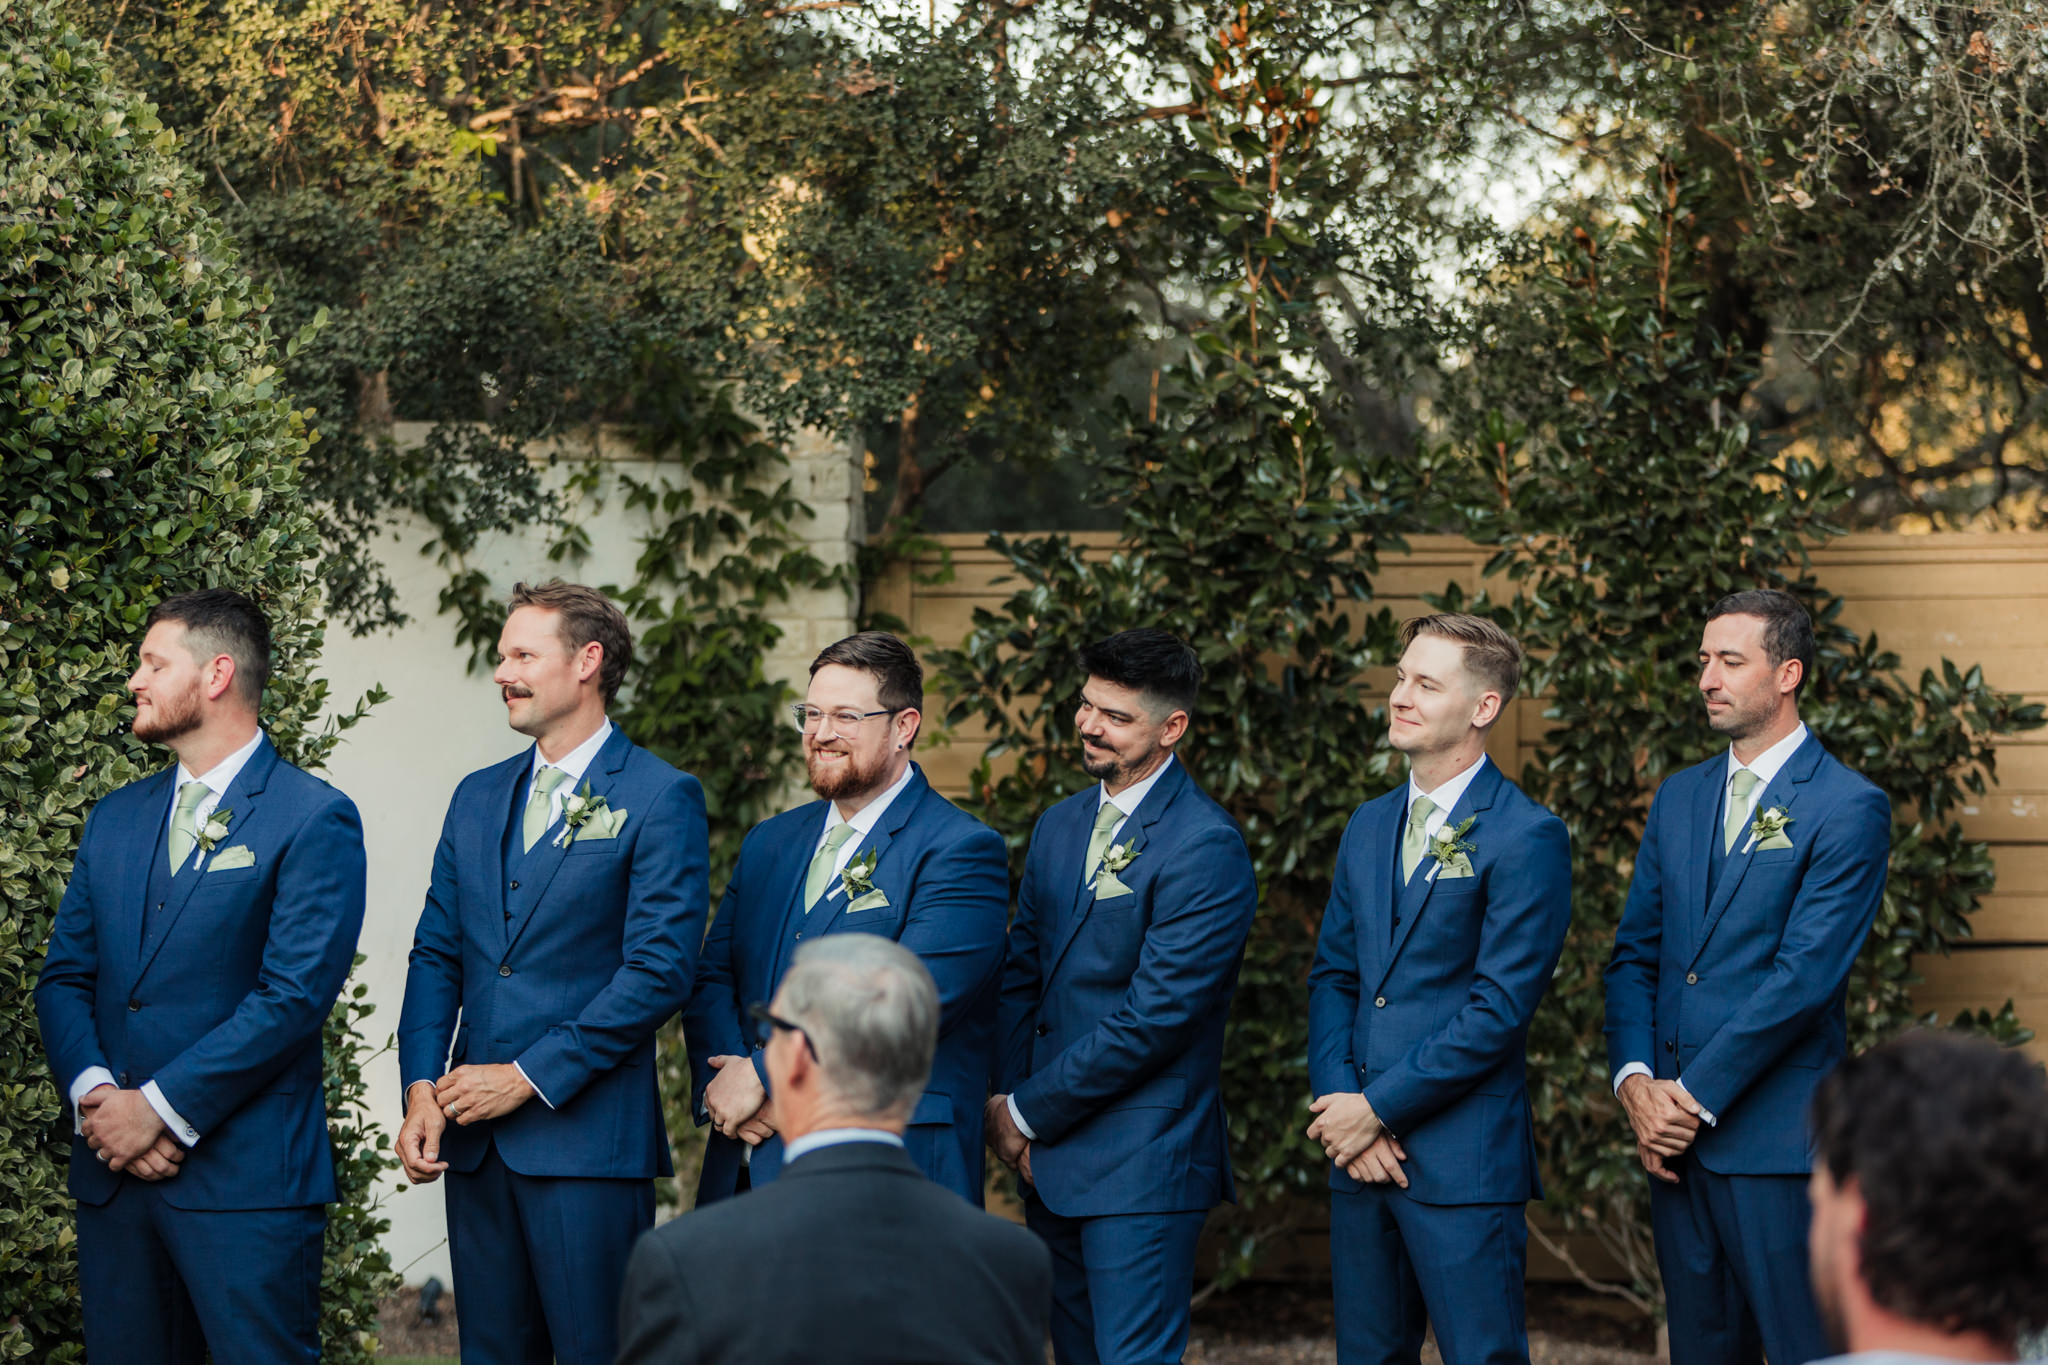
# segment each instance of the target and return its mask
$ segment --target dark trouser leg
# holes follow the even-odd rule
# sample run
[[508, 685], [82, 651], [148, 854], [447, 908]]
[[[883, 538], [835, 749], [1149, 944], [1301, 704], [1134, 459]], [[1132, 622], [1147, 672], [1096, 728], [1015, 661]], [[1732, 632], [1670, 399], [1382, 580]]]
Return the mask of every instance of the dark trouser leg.
[[557, 1365], [610, 1365], [617, 1353], [618, 1310], [628, 1260], [636, 1240], [654, 1223], [654, 1190], [651, 1180], [525, 1176], [513, 1171], [511, 1178], [528, 1255]]
[[1053, 1285], [1050, 1330], [1057, 1365], [1099, 1365], [1095, 1343], [1094, 1313], [1090, 1301], [1087, 1271], [1083, 1257], [1081, 1230], [1082, 1220], [1065, 1218], [1048, 1210], [1034, 1193], [1027, 1191], [1024, 1200], [1026, 1225], [1047, 1244], [1051, 1254]]
[[1189, 1331], [1195, 1254], [1206, 1211], [1101, 1216], [1078, 1220], [1093, 1317], [1096, 1353], [1103, 1365], [1177, 1365], [1184, 1355]]
[[216, 1365], [277, 1365], [289, 1361], [312, 1362], [320, 1359], [320, 1292], [326, 1212], [324, 1206], [219, 1211], [179, 1209], [165, 1202], [159, 1210], [159, 1224]]
[[1695, 1168], [1691, 1178], [1702, 1187], [1734, 1278], [1770, 1365], [1800, 1365], [1832, 1355], [1812, 1291], [1808, 1260], [1808, 1226], [1810, 1215], [1805, 1175], [1725, 1176]]
[[1525, 1297], [1527, 1227], [1523, 1204], [1425, 1205], [1389, 1190], [1388, 1201], [1427, 1309], [1445, 1365], [1529, 1365]]
[[1331, 1247], [1337, 1354], [1340, 1365], [1417, 1365], [1425, 1335], [1426, 1319], [1424, 1300], [1385, 1189], [1369, 1184], [1354, 1192], [1331, 1190]]
[[448, 1172], [444, 1177], [453, 1285], [464, 1365], [551, 1365], [554, 1355], [522, 1229], [511, 1173], [504, 1165], [493, 1142], [474, 1173]]
[[77, 1247], [87, 1360], [117, 1361], [127, 1365], [200, 1365], [205, 1347], [193, 1308], [157, 1228], [155, 1214], [159, 1197], [154, 1188], [132, 1179], [124, 1181], [104, 1206], [80, 1204], [77, 1209]]
[[1671, 1163], [1682, 1179], [1675, 1185], [1651, 1179], [1652, 1224], [1659, 1268], [1665, 1292], [1672, 1365], [1761, 1365], [1761, 1342], [1723, 1246], [1705, 1188], [1714, 1177], [1689, 1159]]

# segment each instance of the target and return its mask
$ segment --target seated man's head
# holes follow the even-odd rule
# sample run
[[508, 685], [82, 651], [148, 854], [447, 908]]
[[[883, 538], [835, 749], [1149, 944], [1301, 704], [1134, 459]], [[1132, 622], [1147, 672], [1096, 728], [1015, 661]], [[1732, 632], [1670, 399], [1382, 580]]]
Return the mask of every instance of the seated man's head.
[[2048, 1324], [2048, 1084], [2038, 1063], [1984, 1040], [1951, 1033], [1919, 1030], [1847, 1060], [1820, 1086], [1812, 1109], [1816, 1144], [1810, 1250], [1817, 1298], [1832, 1337], [1843, 1350], [1898, 1350], [1961, 1359], [2013, 1359], [2017, 1335]]
[[766, 1045], [766, 1062], [779, 1132], [787, 1139], [828, 1127], [860, 1126], [902, 1131], [928, 1081], [938, 1034], [939, 1006], [935, 983], [917, 956], [895, 942], [873, 934], [848, 931], [803, 942], [767, 1012], [773, 1032]]

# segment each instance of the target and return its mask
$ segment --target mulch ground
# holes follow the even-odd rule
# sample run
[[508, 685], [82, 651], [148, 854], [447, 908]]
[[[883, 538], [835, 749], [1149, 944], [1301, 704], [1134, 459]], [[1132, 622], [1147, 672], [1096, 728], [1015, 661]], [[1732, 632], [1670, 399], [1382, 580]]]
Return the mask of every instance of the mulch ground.
[[[1329, 1287], [1251, 1282], [1211, 1297], [1195, 1309], [1187, 1365], [1335, 1365]], [[1655, 1330], [1644, 1320], [1602, 1298], [1567, 1286], [1531, 1285], [1528, 1302], [1532, 1365], [1655, 1365]], [[383, 1356], [452, 1357], [458, 1354], [452, 1297], [443, 1295], [439, 1323], [421, 1323], [417, 1290], [408, 1290], [385, 1301], [379, 1316]], [[1433, 1341], [1424, 1347], [1424, 1365], [1439, 1365]]]

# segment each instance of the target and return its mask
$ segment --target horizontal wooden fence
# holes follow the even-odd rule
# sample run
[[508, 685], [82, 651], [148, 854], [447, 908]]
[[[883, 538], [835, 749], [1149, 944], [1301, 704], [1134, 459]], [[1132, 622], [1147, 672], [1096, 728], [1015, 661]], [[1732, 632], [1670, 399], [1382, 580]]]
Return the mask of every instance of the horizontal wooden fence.
[[[2048, 702], [2048, 534], [1991, 533], [1926, 535], [1860, 534], [1833, 540], [1813, 554], [1817, 578], [1844, 599], [1843, 621], [1898, 654], [1909, 679], [1947, 658], [1963, 669], [1980, 664], [1991, 686]], [[1974, 919], [1975, 937], [1946, 958], [1922, 958], [1917, 1003], [1942, 1013], [2013, 1000], [2022, 1020], [2041, 1033], [2031, 1048], [2048, 1061], [2048, 791], [2048, 730], [2002, 743], [1997, 753], [1997, 785], [1962, 817], [1967, 832], [1992, 844], [1998, 877], [1996, 889]], [[903, 619], [913, 634], [943, 648], [963, 640], [977, 607], [997, 608], [1011, 589], [999, 581], [1008, 566], [975, 535], [949, 535], [917, 559], [892, 564], [870, 592], [868, 607]], [[1455, 537], [1415, 537], [1409, 554], [1385, 558], [1375, 579], [1376, 601], [1401, 617], [1426, 610], [1420, 598], [1455, 583], [1470, 591], [1485, 586], [1509, 592], [1507, 583], [1487, 584], [1481, 571], [1489, 552]], [[967, 725], [933, 745], [920, 745], [922, 763], [939, 789], [960, 798], [986, 746], [985, 735]], [[1520, 772], [1542, 736], [1542, 698], [1518, 701], [1493, 734], [1492, 755], [1512, 775]], [[1078, 534], [1076, 542], [1106, 554], [1115, 542], [1110, 534]], [[948, 556], [953, 570], [949, 582], [924, 583]]]

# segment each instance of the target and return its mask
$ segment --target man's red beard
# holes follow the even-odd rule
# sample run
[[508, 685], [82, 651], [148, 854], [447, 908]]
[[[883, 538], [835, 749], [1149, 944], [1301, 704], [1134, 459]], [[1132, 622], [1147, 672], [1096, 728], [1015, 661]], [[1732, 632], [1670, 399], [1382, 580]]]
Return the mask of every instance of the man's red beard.
[[138, 739], [151, 743], [166, 743], [190, 733], [201, 725], [203, 719], [196, 684], [174, 699], [159, 693], [152, 693], [149, 706], [139, 706], [132, 729]]
[[844, 760], [827, 765], [821, 765], [814, 751], [806, 751], [806, 761], [810, 785], [820, 798], [834, 800], [870, 792], [878, 788], [886, 766], [886, 755], [865, 768], [857, 756], [847, 750]]

